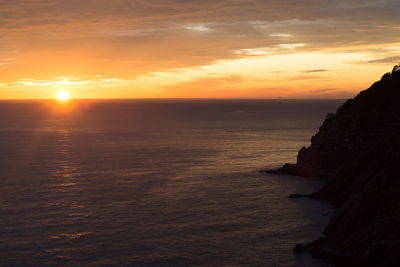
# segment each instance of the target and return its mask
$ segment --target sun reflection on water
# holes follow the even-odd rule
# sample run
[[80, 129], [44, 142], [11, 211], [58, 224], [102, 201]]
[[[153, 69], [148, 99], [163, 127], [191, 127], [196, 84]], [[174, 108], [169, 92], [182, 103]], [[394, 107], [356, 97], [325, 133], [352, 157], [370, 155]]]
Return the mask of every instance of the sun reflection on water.
[[[83, 222], [89, 216], [85, 209], [86, 207], [79, 200], [81, 189], [78, 179], [79, 175], [79, 170], [78, 165], [74, 160], [74, 155], [72, 147], [71, 149], [72, 139], [72, 135], [70, 130], [66, 127], [56, 130], [56, 139], [55, 164], [53, 172], [53, 183], [51, 186], [51, 190], [54, 200], [53, 206], [59, 211], [61, 211], [61, 218], [58, 220], [62, 220], [64, 225], [74, 225], [79, 224], [78, 228], [73, 227], [73, 228], [66, 231], [59, 229], [49, 232], [48, 237], [50, 244], [62, 242], [71, 242], [74, 240], [79, 240], [91, 234], [91, 232], [87, 230]], [[46, 251], [59, 259], [67, 259], [71, 251], [60, 249], [50, 249]]]

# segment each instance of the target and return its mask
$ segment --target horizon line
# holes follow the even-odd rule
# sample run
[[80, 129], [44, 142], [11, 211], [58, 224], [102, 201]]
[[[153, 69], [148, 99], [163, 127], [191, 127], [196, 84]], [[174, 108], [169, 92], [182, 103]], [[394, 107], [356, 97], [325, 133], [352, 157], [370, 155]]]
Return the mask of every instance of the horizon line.
[[[163, 98], [70, 98], [66, 101], [93, 101], [116, 100], [120, 101], [129, 100], [186, 100], [343, 100], [350, 99], [349, 97], [335, 98], [327, 98], [319, 97], [321, 98], [293, 97], [287, 97], [289, 98], [283, 97], [248, 97], [167, 97]], [[0, 103], [2, 101], [60, 101], [56, 98], [6, 98], [0, 99]]]

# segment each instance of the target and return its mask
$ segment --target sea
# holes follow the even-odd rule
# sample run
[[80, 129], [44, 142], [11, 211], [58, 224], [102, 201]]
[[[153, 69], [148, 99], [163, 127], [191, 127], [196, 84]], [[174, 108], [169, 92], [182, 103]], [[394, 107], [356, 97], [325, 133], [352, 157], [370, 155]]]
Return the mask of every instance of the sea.
[[320, 237], [334, 210], [328, 203], [311, 199], [288, 199], [291, 193], [313, 193], [325, 184], [323, 179], [261, 173], [260, 170], [277, 168], [288, 162], [295, 163], [298, 149], [310, 145], [311, 136], [317, 132], [327, 113], [335, 111], [345, 100], [295, 100], [275, 99], [271, 100], [227, 99], [217, 100], [185, 99], [139, 100], [73, 100], [62, 102], [48, 100], [0, 101], [0, 266], [312, 266], [330, 266], [306, 253], [295, 253], [292, 248], [299, 243], [307, 243]]

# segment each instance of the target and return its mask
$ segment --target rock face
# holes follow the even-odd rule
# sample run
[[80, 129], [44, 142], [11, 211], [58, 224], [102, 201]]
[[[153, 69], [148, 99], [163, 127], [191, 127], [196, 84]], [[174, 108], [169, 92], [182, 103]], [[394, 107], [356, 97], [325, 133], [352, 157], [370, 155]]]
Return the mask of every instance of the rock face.
[[339, 266], [400, 266], [400, 66], [396, 66], [391, 73], [386, 74], [377, 82], [354, 98], [349, 100], [339, 108], [335, 114], [329, 114], [316, 135], [312, 137], [311, 147], [303, 148], [299, 151], [296, 164], [287, 164], [275, 172], [293, 174], [303, 176], [316, 177], [325, 176], [328, 180], [328, 184], [312, 196], [327, 199], [336, 206], [336, 215], [325, 230], [325, 237], [315, 241], [307, 249], [313, 254], [318, 257], [328, 258]]

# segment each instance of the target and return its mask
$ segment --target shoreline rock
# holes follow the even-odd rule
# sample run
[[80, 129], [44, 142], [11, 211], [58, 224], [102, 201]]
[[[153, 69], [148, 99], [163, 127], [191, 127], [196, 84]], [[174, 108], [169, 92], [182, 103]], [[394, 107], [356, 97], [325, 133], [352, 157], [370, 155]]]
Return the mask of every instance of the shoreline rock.
[[303, 194], [296, 193], [289, 195], [290, 200], [291, 199], [302, 198], [313, 198], [313, 194]]

